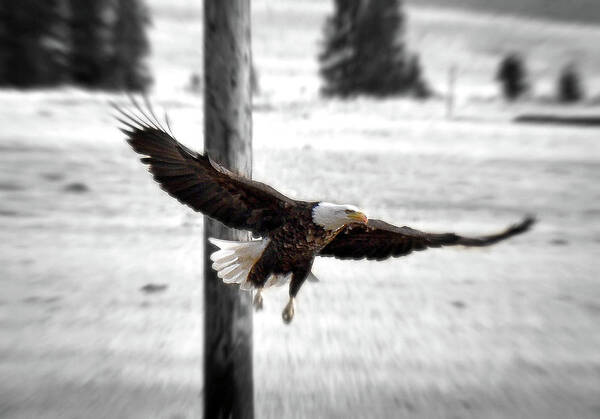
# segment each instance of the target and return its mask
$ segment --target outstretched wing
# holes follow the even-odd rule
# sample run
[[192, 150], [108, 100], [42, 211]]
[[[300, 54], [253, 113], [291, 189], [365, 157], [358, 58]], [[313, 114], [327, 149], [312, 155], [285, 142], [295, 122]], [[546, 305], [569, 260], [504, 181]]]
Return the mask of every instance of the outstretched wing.
[[368, 225], [356, 224], [349, 225], [341, 232], [326, 246], [320, 251], [319, 256], [330, 256], [342, 259], [360, 259], [364, 258], [378, 260], [406, 255], [414, 251], [423, 250], [427, 248], [456, 245], [471, 246], [487, 246], [521, 233], [527, 231], [535, 221], [533, 217], [526, 217], [523, 221], [508, 228], [500, 233], [473, 238], [465, 237], [452, 233], [437, 234], [424, 232], [407, 227], [398, 227], [379, 220], [369, 220]]
[[116, 117], [123, 125], [120, 130], [128, 136], [127, 141], [136, 152], [144, 156], [141, 161], [149, 166], [149, 170], [162, 189], [182, 203], [219, 221], [231, 228], [249, 230], [260, 235], [265, 235], [282, 224], [290, 208], [295, 205], [295, 201], [283, 195], [267, 185], [245, 178], [230, 171], [211, 160], [208, 156], [194, 152], [180, 143], [161, 126], [151, 109], [148, 111], [152, 117], [147, 114], [134, 102], [142, 116], [128, 113], [113, 105], [122, 117]]

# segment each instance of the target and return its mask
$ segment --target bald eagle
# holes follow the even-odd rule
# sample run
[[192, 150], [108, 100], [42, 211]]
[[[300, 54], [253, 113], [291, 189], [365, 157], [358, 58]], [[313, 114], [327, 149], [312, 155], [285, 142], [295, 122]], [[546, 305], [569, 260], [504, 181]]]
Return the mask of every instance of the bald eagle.
[[398, 227], [379, 220], [370, 219], [356, 207], [319, 201], [302, 201], [291, 199], [269, 186], [234, 173], [212, 160], [209, 156], [192, 151], [174, 138], [167, 119], [168, 130], [163, 127], [150, 107], [146, 112], [137, 104], [138, 113], [128, 112], [112, 104], [120, 114], [117, 118], [122, 125], [121, 129], [133, 149], [142, 156], [141, 161], [148, 166], [149, 170], [162, 189], [180, 202], [232, 228], [251, 231], [257, 239], [245, 242], [228, 241], [211, 238], [210, 242], [219, 249], [211, 254], [212, 266], [225, 283], [238, 284], [242, 290], [255, 290], [254, 303], [257, 310], [262, 308], [263, 301], [261, 292], [264, 288], [289, 283], [289, 300], [282, 313], [283, 321], [288, 324], [294, 316], [294, 300], [305, 280], [313, 278], [311, 268], [316, 256], [350, 259], [383, 260], [392, 257], [403, 256], [415, 251], [444, 246], [487, 246], [527, 231], [534, 222], [533, 217], [526, 217], [520, 222], [496, 234], [472, 238], [450, 233], [427, 233], [407, 227]]

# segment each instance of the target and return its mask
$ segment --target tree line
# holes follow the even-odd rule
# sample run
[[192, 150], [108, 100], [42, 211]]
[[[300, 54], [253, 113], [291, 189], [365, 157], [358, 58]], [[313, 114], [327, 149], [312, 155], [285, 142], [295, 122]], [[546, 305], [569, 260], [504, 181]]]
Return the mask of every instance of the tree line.
[[[150, 49], [146, 31], [150, 21], [149, 11], [142, 0], [0, 0], [0, 85], [22, 88], [53, 86], [69, 83], [92, 89], [144, 91], [149, 87], [152, 79], [145, 61]], [[323, 84], [322, 93], [327, 96], [349, 97], [356, 95], [388, 96], [399, 95], [427, 98], [434, 94], [425, 78], [418, 54], [409, 50], [405, 42], [406, 19], [402, 0], [333, 0], [334, 12], [326, 19], [321, 53], [318, 57]], [[512, 53], [502, 58], [496, 74], [503, 96], [510, 101], [517, 100], [531, 90], [525, 61], [521, 55]], [[557, 98], [563, 102], [575, 102], [584, 98], [584, 89], [579, 71], [574, 65], [568, 65], [561, 72], [556, 84]]]
[[[318, 58], [320, 66], [320, 74], [323, 80], [322, 93], [326, 96], [348, 97], [358, 95], [382, 96], [401, 95], [423, 98], [431, 97], [434, 93], [425, 79], [418, 54], [408, 50], [405, 41], [405, 30], [406, 22], [402, 0], [334, 0], [334, 12], [325, 22], [323, 45]], [[503, 96], [508, 101], [515, 101], [526, 95], [530, 90], [531, 86], [524, 58], [519, 53], [510, 53], [501, 59], [495, 76]], [[559, 101], [566, 103], [578, 102], [584, 98], [585, 92], [580, 72], [574, 64], [569, 64], [562, 69], [556, 83], [556, 96]]]
[[[525, 60], [520, 54], [513, 52], [508, 54], [501, 60], [497, 70], [496, 79], [500, 84], [502, 93], [505, 99], [509, 101], [514, 101], [519, 99], [528, 93], [531, 89], [531, 85]], [[564, 66], [561, 70], [556, 81], [556, 96], [559, 101], [565, 103], [572, 103], [584, 100], [585, 94], [581, 73], [573, 63]]]
[[151, 76], [145, 61], [150, 49], [146, 33], [150, 21], [148, 8], [139, 0], [0, 0], [0, 86], [10, 86], [20, 88], [44, 87], [70, 83], [93, 89], [124, 90], [144, 91], [151, 82]]

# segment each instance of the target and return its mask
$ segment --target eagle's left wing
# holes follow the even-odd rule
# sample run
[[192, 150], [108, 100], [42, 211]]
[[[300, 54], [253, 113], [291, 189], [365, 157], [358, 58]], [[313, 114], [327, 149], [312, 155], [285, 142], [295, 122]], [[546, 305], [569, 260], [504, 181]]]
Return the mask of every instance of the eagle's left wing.
[[407, 227], [398, 227], [379, 220], [369, 220], [368, 224], [352, 224], [347, 226], [326, 246], [320, 251], [319, 256], [330, 256], [342, 259], [370, 259], [379, 260], [406, 255], [414, 251], [423, 250], [427, 248], [455, 245], [472, 246], [487, 246], [521, 233], [527, 231], [536, 220], [532, 217], [527, 217], [520, 222], [499, 233], [480, 237], [466, 237], [451, 233], [427, 233]]
[[290, 211], [298, 203], [269, 186], [234, 173], [213, 161], [205, 154], [198, 153], [181, 144], [162, 126], [154, 114], [148, 102], [146, 111], [132, 98], [138, 112], [126, 112], [114, 103], [113, 108], [121, 115], [116, 118], [124, 125], [121, 129], [127, 136], [127, 141], [137, 153], [143, 156], [141, 161], [149, 166], [149, 170], [162, 189], [182, 203], [232, 228], [248, 230], [258, 235], [267, 235], [282, 224]]

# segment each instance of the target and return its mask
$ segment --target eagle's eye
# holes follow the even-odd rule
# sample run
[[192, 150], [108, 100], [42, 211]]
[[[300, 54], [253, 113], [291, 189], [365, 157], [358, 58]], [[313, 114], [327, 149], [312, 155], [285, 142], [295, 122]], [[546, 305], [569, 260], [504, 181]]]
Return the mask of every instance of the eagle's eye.
[[354, 213], [354, 211], [349, 209], [347, 209], [346, 208], [345, 213], [348, 214]]

